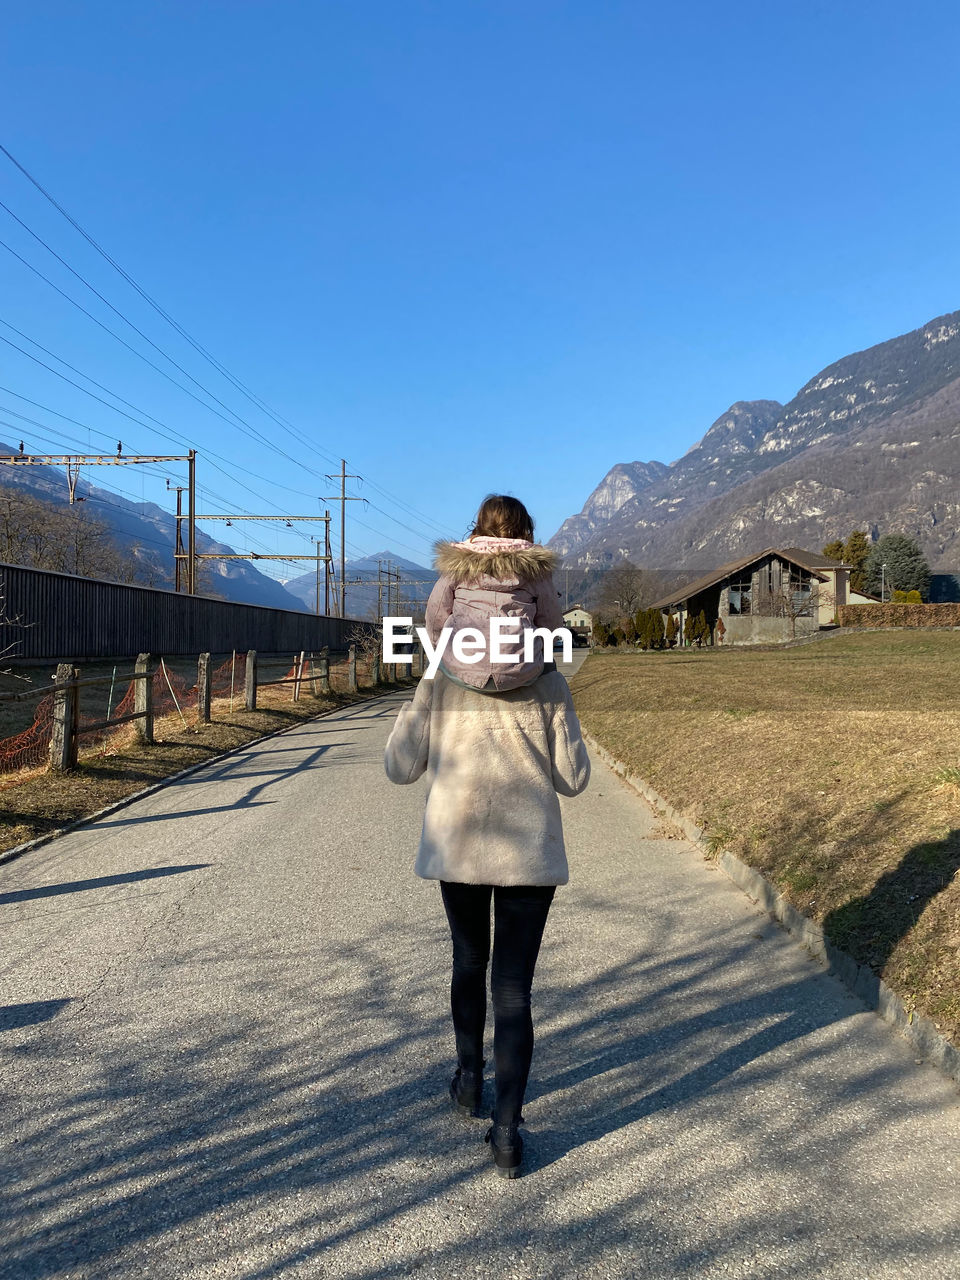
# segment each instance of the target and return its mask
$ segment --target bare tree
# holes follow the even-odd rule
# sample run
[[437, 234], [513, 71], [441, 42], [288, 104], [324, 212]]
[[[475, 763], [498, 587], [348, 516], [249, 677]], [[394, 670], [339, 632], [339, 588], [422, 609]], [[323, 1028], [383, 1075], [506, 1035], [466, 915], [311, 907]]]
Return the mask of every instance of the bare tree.
[[125, 582], [140, 580], [140, 564], [136, 556], [125, 552], [114, 542], [108, 525], [82, 505], [66, 506], [45, 502], [19, 489], [0, 489], [0, 561], [53, 571]]
[[358, 655], [371, 660], [381, 651], [382, 641], [382, 626], [356, 623], [348, 631], [347, 637], [348, 643], [354, 644]]
[[781, 618], [790, 623], [792, 640], [796, 638], [797, 624], [801, 618], [817, 619], [821, 605], [836, 604], [835, 595], [825, 589], [825, 585], [805, 575], [791, 574], [789, 581], [785, 580], [778, 586], [762, 590], [755, 600], [754, 611], [761, 616]]
[[659, 595], [662, 584], [660, 575], [653, 571], [642, 569], [629, 561], [625, 561], [606, 571], [601, 582], [596, 604], [597, 611], [607, 617], [626, 618], [633, 617], [641, 608], [646, 607]]

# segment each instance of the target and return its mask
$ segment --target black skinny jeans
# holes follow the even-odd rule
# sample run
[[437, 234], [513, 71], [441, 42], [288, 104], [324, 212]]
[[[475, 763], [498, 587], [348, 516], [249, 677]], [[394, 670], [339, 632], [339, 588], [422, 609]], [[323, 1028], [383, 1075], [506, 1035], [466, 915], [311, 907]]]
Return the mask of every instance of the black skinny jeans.
[[453, 970], [451, 986], [451, 1007], [459, 1064], [466, 1070], [480, 1071], [482, 1063], [484, 1025], [486, 1016], [486, 973], [490, 952], [490, 902], [493, 895], [495, 918], [491, 986], [494, 1011], [494, 1052], [496, 1079], [495, 1121], [504, 1125], [518, 1122], [529, 1073], [534, 1041], [530, 1003], [532, 981], [546, 920], [555, 891], [555, 886], [491, 886], [441, 882], [441, 891], [453, 941]]

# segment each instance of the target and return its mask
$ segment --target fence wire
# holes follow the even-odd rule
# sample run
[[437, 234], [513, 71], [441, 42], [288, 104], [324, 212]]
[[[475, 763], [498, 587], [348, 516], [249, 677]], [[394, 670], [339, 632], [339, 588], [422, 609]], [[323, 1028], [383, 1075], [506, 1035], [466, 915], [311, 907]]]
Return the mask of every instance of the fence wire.
[[[16, 734], [0, 740], [0, 776], [48, 764], [53, 724], [54, 694], [44, 694], [37, 703], [32, 724]], [[192, 682], [163, 662], [152, 677], [153, 709], [155, 718], [180, 714], [194, 724], [198, 705], [199, 688], [196, 680]], [[94, 729], [85, 729], [84, 724], [97, 724], [106, 719], [118, 722], [135, 711], [136, 681], [128, 681], [126, 690], [108, 715], [79, 712], [77, 733], [79, 746], [88, 748], [105, 745], [118, 731], [130, 728], [130, 722], [113, 724]], [[211, 671], [211, 699], [229, 699], [232, 695], [234, 709], [243, 708], [245, 699], [246, 653], [237, 652]], [[268, 654], [258, 673], [261, 678], [292, 680], [297, 674], [298, 658], [289, 660]], [[334, 652], [329, 659], [330, 688], [335, 692], [347, 691], [348, 683], [348, 665], [346, 655]], [[302, 675], [301, 697], [319, 690], [318, 660], [307, 658]], [[357, 650], [357, 679], [360, 686], [372, 683], [373, 655]], [[271, 692], [284, 700], [293, 697], [293, 685], [282, 685], [260, 691], [262, 696]]]
[[40, 698], [36, 706], [33, 723], [29, 727], [15, 735], [0, 740], [0, 774], [14, 773], [22, 769], [41, 766], [49, 761], [50, 741], [52, 736], [54, 695], [48, 694]]

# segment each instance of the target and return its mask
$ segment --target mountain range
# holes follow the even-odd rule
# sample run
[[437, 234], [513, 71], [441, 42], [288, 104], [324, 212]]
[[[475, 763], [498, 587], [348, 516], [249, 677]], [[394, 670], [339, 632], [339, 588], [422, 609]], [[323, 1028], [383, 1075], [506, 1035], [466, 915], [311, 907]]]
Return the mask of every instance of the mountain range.
[[[134, 502], [81, 478], [75, 493], [89, 511], [107, 526], [112, 540], [136, 563], [140, 583], [172, 589], [175, 515], [151, 502]], [[252, 561], [217, 560], [200, 562], [200, 593], [216, 595], [231, 601], [298, 611], [313, 611], [316, 606], [316, 572], [314, 568], [283, 584], [259, 571]], [[400, 601], [425, 599], [437, 574], [385, 550], [374, 556], [347, 562], [348, 616], [371, 617], [378, 600], [377, 585], [357, 587], [350, 580], [358, 578], [377, 580], [377, 559], [390, 563], [401, 572]], [[66, 476], [58, 467], [7, 466], [0, 470], [0, 487], [16, 490], [60, 507], [68, 503]], [[215, 540], [198, 527], [197, 548], [199, 552], [230, 554], [235, 551], [230, 545]], [[14, 454], [17, 450], [0, 442], [0, 453]]]
[[934, 569], [960, 564], [960, 312], [953, 312], [901, 336], [836, 361], [810, 379], [786, 405], [770, 400], [740, 401], [731, 406], [683, 456], [668, 465], [655, 461], [620, 463], [612, 467], [577, 514], [567, 518], [548, 543], [570, 565], [602, 568], [626, 558], [645, 567], [711, 567], [768, 545], [801, 546], [818, 552], [825, 543], [861, 527], [874, 539], [890, 531], [915, 535]]
[[[409, 615], [422, 608], [438, 575], [435, 570], [425, 568], [386, 549], [370, 556], [346, 562], [346, 611], [348, 617], [377, 619], [390, 608], [394, 614]], [[285, 589], [312, 611], [316, 606], [316, 574], [314, 570], [285, 582]], [[400, 573], [399, 582], [387, 576], [388, 566], [390, 573]], [[323, 596], [323, 584], [321, 579], [321, 609]], [[380, 585], [378, 585], [378, 566], [380, 571]], [[331, 608], [336, 607], [331, 595]]]
[[[84, 501], [88, 510], [107, 526], [112, 539], [137, 565], [139, 582], [168, 589], [173, 589], [173, 551], [175, 536], [175, 516], [151, 502], [134, 502], [112, 491], [101, 488], [80, 477], [75, 494]], [[199, 567], [201, 592], [213, 594], [232, 601], [300, 611], [304, 605], [278, 582], [262, 573], [249, 561], [205, 561]], [[54, 505], [65, 505], [69, 502], [65, 475], [60, 469], [50, 466], [24, 466], [8, 465], [0, 469], [0, 485], [7, 489], [17, 489]], [[198, 526], [196, 537], [197, 552], [231, 554], [234, 548], [213, 539]], [[0, 452], [13, 455], [18, 450], [0, 442]]]

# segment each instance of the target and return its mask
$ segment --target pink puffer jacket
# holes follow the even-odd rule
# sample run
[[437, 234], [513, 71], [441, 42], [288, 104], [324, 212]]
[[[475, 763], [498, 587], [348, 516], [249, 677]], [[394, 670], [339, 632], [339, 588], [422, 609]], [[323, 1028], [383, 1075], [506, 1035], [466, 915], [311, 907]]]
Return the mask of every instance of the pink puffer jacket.
[[[470, 664], [458, 661], [452, 651], [452, 637], [443, 655], [442, 666], [449, 674], [475, 688], [483, 688], [491, 678], [494, 690], [507, 690], [531, 683], [544, 671], [543, 639], [535, 640], [535, 659], [531, 664], [523, 661], [522, 630], [533, 627], [555, 629], [564, 625], [560, 602], [552, 577], [557, 561], [554, 552], [524, 539], [476, 537], [463, 542], [437, 542], [434, 566], [441, 574], [427, 601], [425, 623], [431, 642], [435, 645], [445, 625], [456, 631], [466, 627], [476, 628], [486, 636], [487, 649], [480, 661]], [[516, 648], [517, 660], [508, 664], [490, 661], [490, 620], [495, 617], [519, 618], [521, 630], [516, 646], [505, 638], [501, 646], [507, 653]]]

